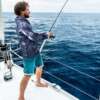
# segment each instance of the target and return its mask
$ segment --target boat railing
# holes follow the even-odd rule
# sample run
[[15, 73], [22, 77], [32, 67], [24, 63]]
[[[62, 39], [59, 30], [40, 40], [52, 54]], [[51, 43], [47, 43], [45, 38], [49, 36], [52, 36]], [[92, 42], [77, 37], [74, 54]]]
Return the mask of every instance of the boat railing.
[[[92, 99], [95, 100], [100, 100], [98, 98], [100, 97], [97, 98], [90, 94], [84, 91], [76, 86], [73, 85], [66, 81], [65, 81], [59, 77], [54, 75], [48, 71], [44, 70], [43, 71], [51, 76], [51, 77], [56, 79], [69, 86], [76, 90], [77, 90], [85, 95], [86, 95]], [[49, 58], [51, 57], [46, 56], [45, 57], [50, 59], [52, 61], [58, 64], [60, 64], [60, 65], [65, 67], [65, 70], [70, 69], [80, 74], [90, 78], [98, 82], [100, 82], [100, 80], [84, 72], [78, 70], [74, 68], [63, 63], [56, 60]], [[15, 55], [20, 59], [22, 60], [24, 58], [18, 54], [16, 51], [21, 49], [19, 48], [18, 48], [14, 50], [12, 50], [12, 44], [14, 44], [14, 40], [12, 39], [11, 43], [8, 43], [9, 47], [9, 49], [10, 53]], [[15, 44], [17, 44], [16, 41]], [[12, 41], [13, 41], [13, 42], [12, 43]]]

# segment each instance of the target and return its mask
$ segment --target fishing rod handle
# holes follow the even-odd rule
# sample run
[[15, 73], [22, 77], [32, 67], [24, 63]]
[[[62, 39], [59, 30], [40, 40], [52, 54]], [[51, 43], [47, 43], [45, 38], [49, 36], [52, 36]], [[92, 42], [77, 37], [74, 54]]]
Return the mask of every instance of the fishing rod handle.
[[[55, 38], [55, 35], [52, 35], [48, 38], [53, 39]], [[50, 30], [49, 32], [51, 32]]]
[[55, 35], [50, 36], [50, 39], [54, 39], [55, 37]]

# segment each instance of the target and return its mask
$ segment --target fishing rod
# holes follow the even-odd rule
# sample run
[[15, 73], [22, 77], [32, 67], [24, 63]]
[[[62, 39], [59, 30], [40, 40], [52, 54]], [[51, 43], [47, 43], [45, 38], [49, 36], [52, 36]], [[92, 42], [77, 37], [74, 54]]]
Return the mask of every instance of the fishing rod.
[[[51, 32], [58, 19], [62, 12], [69, 0], [66, 0], [63, 5], [61, 9], [57, 15], [55, 19], [48, 32]], [[40, 52], [42, 52], [43, 48], [45, 45], [47, 41], [47, 39], [45, 39], [42, 44], [40, 48]], [[55, 38], [55, 36], [51, 36], [50, 38]]]

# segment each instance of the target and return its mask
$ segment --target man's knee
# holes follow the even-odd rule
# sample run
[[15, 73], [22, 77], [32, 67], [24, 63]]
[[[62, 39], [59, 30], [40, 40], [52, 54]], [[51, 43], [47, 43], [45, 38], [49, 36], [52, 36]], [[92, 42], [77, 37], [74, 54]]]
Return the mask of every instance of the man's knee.
[[42, 71], [44, 69], [40, 66], [35, 69], [38, 71]]
[[24, 78], [26, 81], [30, 79], [32, 77], [29, 75], [24, 75]]

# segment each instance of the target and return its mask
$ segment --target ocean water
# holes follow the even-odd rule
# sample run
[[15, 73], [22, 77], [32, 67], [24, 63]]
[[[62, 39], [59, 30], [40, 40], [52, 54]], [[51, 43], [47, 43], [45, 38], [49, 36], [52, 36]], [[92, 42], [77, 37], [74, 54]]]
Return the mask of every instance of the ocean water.
[[[56, 38], [47, 42], [42, 52], [45, 64], [43, 77], [49, 81], [55, 83], [59, 85], [66, 91], [67, 91], [77, 97], [81, 100], [99, 100], [100, 92], [100, 14], [92, 14], [66, 13], [62, 13], [57, 22], [52, 30], [52, 31], [56, 36]], [[49, 30], [56, 16], [56, 13], [32, 13], [30, 19], [29, 19], [35, 32], [45, 32]], [[17, 40], [17, 34], [15, 31], [15, 27], [16, 27], [14, 19], [16, 19], [15, 18], [14, 14], [8, 13], [4, 13], [5, 21], [5, 41], [10, 43], [12, 38]], [[22, 60], [17, 57], [13, 55], [14, 62], [22, 66]], [[14, 44], [12, 44], [12, 48], [15, 49], [19, 46]], [[15, 51], [20, 54], [21, 54], [19, 49]]]

